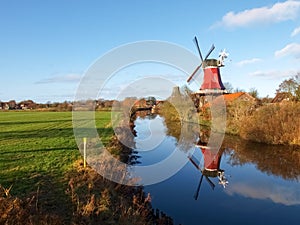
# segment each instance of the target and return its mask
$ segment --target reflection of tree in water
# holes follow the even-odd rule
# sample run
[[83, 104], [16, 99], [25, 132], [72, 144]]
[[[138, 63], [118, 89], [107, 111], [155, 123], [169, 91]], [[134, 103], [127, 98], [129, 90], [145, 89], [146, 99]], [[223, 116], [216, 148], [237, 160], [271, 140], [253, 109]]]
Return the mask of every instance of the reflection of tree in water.
[[[300, 153], [299, 149], [293, 149], [293, 147], [287, 146], [279, 146], [269, 145], [245, 141], [237, 137], [229, 137], [224, 138], [223, 146], [228, 148], [226, 153], [230, 154], [229, 161], [230, 165], [243, 165], [247, 163], [255, 164], [257, 169], [270, 175], [274, 175], [279, 176], [287, 180], [299, 180], [300, 174]], [[235, 149], [233, 151], [229, 149]]]
[[[135, 128], [135, 122], [137, 118], [144, 119], [148, 119], [152, 120], [156, 118], [157, 116], [157, 114], [155, 114], [151, 113], [151, 110], [144, 110], [142, 111], [137, 111], [131, 115], [129, 122], [129, 127], [133, 136], [131, 135], [127, 135], [127, 136], [134, 144], [134, 148], [135, 146], [135, 141], [134, 137], [138, 136], [137, 135], [137, 132]], [[135, 165], [140, 164], [142, 163], [138, 160], [141, 158], [138, 151], [135, 151], [131, 149], [131, 152], [128, 156], [127, 154], [127, 158], [123, 158], [123, 162], [124, 162], [130, 165]]]
[[137, 111], [135, 114], [135, 116], [134, 120], [138, 117], [143, 119], [147, 118], [151, 119], [155, 119], [157, 116], [157, 114], [151, 113], [151, 110], [145, 110], [141, 111]]
[[198, 128], [199, 130], [199, 125], [193, 123], [183, 122], [181, 123], [177, 121], [173, 121], [169, 119], [167, 115], [162, 115], [165, 119], [165, 124], [167, 128], [166, 133], [169, 137], [170, 136], [174, 137], [179, 145], [178, 148], [181, 150], [185, 152], [189, 151], [194, 145], [196, 143], [199, 133]]
[[[300, 174], [300, 149], [296, 149], [290, 146], [284, 146], [270, 145], [247, 141], [240, 138], [236, 136], [231, 136], [227, 135], [229, 136], [225, 136], [221, 149], [225, 149], [224, 154], [228, 156], [230, 165], [235, 166], [243, 165], [249, 163], [256, 165], [257, 169], [269, 175], [273, 175], [282, 177], [283, 179], [292, 180], [299, 180]], [[210, 130], [202, 127], [200, 131], [200, 141], [207, 142], [210, 134]]]
[[183, 151], [187, 152], [193, 147], [197, 140], [199, 131], [198, 119], [196, 111], [194, 104], [191, 100], [186, 90], [182, 90], [178, 87], [174, 87], [171, 95], [160, 107], [159, 114], [164, 118], [165, 124], [167, 128], [167, 135], [176, 138], [178, 144], [179, 144], [178, 148]]

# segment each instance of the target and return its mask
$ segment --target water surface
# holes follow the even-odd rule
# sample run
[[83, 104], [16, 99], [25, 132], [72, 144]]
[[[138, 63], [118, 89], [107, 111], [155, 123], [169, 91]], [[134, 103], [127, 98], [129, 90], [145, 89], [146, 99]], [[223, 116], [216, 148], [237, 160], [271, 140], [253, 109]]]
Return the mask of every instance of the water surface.
[[[140, 116], [135, 120], [136, 142], [135, 152], [139, 157], [140, 166], [150, 165], [162, 161], [174, 151], [187, 151], [187, 146], [192, 147], [192, 159], [201, 168], [196, 168], [192, 161], [188, 161], [175, 175], [164, 181], [153, 185], [145, 186], [145, 191], [151, 193], [152, 199], [152, 206], [159, 209], [173, 218], [175, 224], [195, 225], [202, 224], [298, 224], [300, 220], [300, 151], [282, 146], [271, 146], [244, 141], [236, 137], [226, 136], [219, 152], [204, 148], [203, 144], [208, 137], [188, 127], [195, 140], [185, 140], [190, 143], [179, 145], [184, 149], [178, 149], [178, 142], [180, 135], [180, 125], [167, 122], [162, 116]], [[215, 176], [217, 172], [212, 169], [208, 171], [204, 168], [217, 166], [219, 172], [223, 172], [228, 182], [225, 188], [219, 182], [219, 178]], [[206, 162], [213, 155], [216, 162]], [[195, 145], [199, 143], [202, 147]]]

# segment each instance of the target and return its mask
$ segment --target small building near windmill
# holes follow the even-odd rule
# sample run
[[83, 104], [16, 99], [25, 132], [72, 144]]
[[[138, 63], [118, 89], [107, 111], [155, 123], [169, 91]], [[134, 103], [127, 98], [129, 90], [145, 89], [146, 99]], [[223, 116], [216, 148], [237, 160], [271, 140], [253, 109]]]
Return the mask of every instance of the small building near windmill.
[[[253, 102], [253, 104], [256, 100], [256, 98], [255, 98], [249, 94], [245, 92], [235, 92], [237, 93], [232, 93], [219, 96], [215, 98], [212, 102], [212, 104], [218, 104], [218, 102], [222, 103], [224, 100], [226, 106], [227, 105], [228, 105], [238, 101], [249, 102]], [[202, 107], [205, 108], [209, 108], [209, 103], [207, 103]]]
[[238, 93], [225, 94], [224, 97], [225, 102], [228, 103], [235, 101], [240, 101], [255, 102], [256, 100], [256, 98], [255, 98], [249, 94], [245, 92], [236, 92]]

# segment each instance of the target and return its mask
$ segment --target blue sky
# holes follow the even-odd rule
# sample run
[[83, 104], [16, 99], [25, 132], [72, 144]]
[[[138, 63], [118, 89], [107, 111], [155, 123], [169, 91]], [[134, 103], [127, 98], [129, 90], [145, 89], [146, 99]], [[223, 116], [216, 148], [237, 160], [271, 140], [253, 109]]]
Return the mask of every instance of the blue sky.
[[[124, 44], [144, 40], [160, 40], [177, 44], [197, 54], [192, 37], [197, 36], [204, 55], [213, 43], [217, 47], [211, 56], [216, 58], [220, 50], [225, 48], [230, 54], [226, 62], [226, 66], [221, 69], [223, 82], [229, 82], [235, 87], [247, 90], [253, 87], [257, 89], [261, 97], [268, 95], [272, 97], [281, 81], [296, 74], [300, 69], [300, 1], [285, 1], [259, 0], [245, 1], [231, 0], [214, 2], [194, 0], [188, 1], [161, 1], [157, 0], [147, 1], [140, 1], [134, 0], [120, 1], [79, 1], [56, 0], [48, 1], [30, 0], [26, 1], [0, 0], [0, 73], [1, 77], [0, 100], [5, 101], [12, 99], [19, 101], [29, 99], [39, 102], [73, 100], [81, 78], [93, 62], [110, 50]], [[154, 73], [150, 68], [144, 74], [150, 74]], [[120, 88], [116, 83], [115, 90]], [[160, 73], [156, 68], [155, 73]]]

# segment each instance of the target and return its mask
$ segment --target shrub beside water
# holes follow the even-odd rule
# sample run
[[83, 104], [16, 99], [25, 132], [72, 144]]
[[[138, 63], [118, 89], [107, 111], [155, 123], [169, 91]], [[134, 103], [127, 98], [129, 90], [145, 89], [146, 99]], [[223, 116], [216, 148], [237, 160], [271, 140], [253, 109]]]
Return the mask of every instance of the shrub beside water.
[[292, 102], [286, 102], [279, 104], [269, 104], [261, 107], [256, 110], [252, 115], [248, 117], [244, 117], [242, 124], [241, 122], [240, 133], [241, 137], [246, 138], [244, 139], [260, 142], [271, 144], [279, 144], [300, 145], [300, 103]]
[[[293, 102], [271, 103], [261, 106], [258, 102], [240, 101], [235, 101], [226, 104], [226, 133], [229, 134], [238, 135], [244, 139], [264, 143], [271, 144], [294, 145], [300, 145], [300, 102]], [[202, 122], [211, 120], [210, 115], [211, 113], [209, 108], [205, 108], [205, 113], [199, 118]]]
[[226, 125], [226, 133], [231, 134], [238, 135], [240, 132], [241, 126], [243, 126], [244, 122], [248, 120], [248, 119], [254, 112], [257, 107], [257, 106], [256, 102], [240, 101], [234, 101], [233, 103], [227, 104], [226, 113], [227, 118]]

